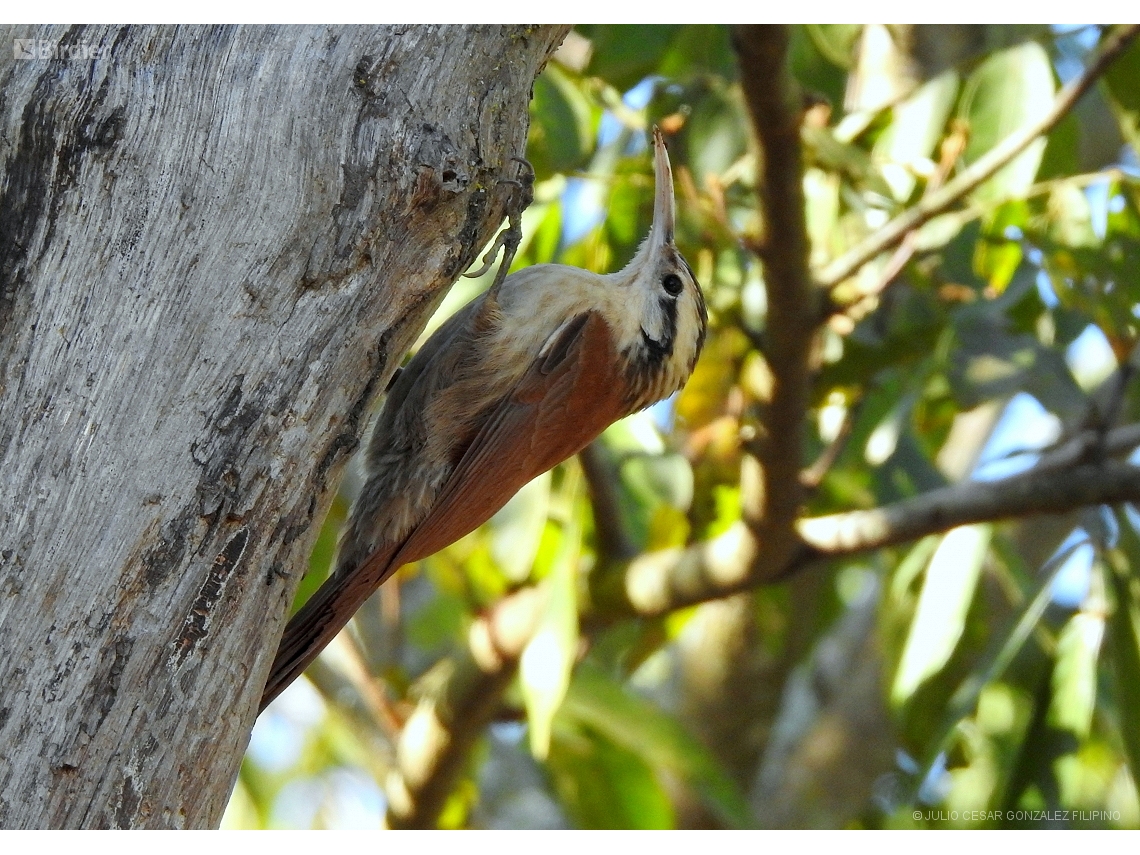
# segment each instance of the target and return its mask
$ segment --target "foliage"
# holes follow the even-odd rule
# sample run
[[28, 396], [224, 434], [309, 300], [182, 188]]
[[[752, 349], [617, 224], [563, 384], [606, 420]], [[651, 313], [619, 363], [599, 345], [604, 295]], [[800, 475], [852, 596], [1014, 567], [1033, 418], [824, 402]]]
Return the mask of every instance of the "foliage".
[[[262, 716], [228, 814], [227, 824], [282, 827], [378, 823], [403, 721], [441, 679], [476, 617], [511, 590], [540, 583], [548, 594], [538, 628], [492, 727], [468, 757], [439, 822], [448, 826], [761, 827], [1137, 826], [1140, 764], [1140, 521], [1135, 508], [1089, 508], [1063, 517], [967, 526], [869, 554], [820, 564], [775, 585], [656, 617], [592, 620], [589, 596], [621, 557], [606, 554], [590, 481], [607, 478], [619, 498], [606, 519], [645, 553], [709, 541], [739, 522], [756, 472], [748, 449], [770, 396], [764, 270], [753, 251], [768, 227], [757, 207], [757, 159], [728, 30], [703, 26], [596, 26], [579, 29], [535, 84], [529, 156], [538, 178], [515, 267], [555, 261], [607, 272], [625, 264], [648, 229], [653, 204], [645, 131], [655, 123], [668, 133], [680, 211], [678, 241], [705, 289], [711, 313], [710, 340], [692, 381], [677, 399], [612, 427], [596, 447], [590, 472], [571, 460], [529, 486], [485, 527], [389, 582], [311, 673]], [[806, 515], [817, 516], [903, 500], [939, 486], [1021, 472], [1050, 442], [1110, 415], [1130, 424], [1140, 416], [1140, 390], [1119, 367], [1136, 358], [1140, 328], [1139, 42], [1135, 42], [1073, 113], [968, 196], [839, 285], [846, 298], [818, 335], [806, 432]], [[1099, 30], [957, 32], [963, 50], [924, 76], [923, 38], [906, 28], [810, 26], [793, 30], [789, 66], [807, 96], [803, 127], [805, 215], [813, 268], [820, 269], [1050, 108], [1063, 79], [1081, 71]], [[302, 597], [320, 582], [344, 503], [333, 515]], [[440, 317], [489, 284], [490, 275], [457, 284]]]

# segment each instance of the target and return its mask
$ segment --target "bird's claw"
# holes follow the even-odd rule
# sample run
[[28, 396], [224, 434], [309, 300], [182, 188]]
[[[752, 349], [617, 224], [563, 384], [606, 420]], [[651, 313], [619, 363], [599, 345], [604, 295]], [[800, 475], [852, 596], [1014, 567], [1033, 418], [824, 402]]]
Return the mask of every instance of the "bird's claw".
[[535, 173], [532, 165], [524, 158], [511, 155], [510, 160], [520, 163], [523, 168], [517, 178], [502, 178], [498, 183], [514, 185], [518, 190], [512, 194], [507, 204], [507, 212], [508, 226], [499, 233], [491, 247], [484, 256], [482, 266], [476, 271], [464, 274], [469, 278], [477, 278], [487, 273], [491, 268], [500, 250], [503, 250], [503, 258], [489, 292], [496, 294], [507, 274], [521, 240], [521, 215], [533, 201], [533, 188]]

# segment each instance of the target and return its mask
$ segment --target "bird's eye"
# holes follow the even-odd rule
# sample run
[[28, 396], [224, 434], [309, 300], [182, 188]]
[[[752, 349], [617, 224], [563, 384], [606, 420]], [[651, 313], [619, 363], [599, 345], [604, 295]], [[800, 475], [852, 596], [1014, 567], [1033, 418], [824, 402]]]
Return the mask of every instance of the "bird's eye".
[[679, 276], [673, 273], [663, 276], [662, 285], [668, 294], [675, 296], [680, 294], [683, 288], [683, 284]]

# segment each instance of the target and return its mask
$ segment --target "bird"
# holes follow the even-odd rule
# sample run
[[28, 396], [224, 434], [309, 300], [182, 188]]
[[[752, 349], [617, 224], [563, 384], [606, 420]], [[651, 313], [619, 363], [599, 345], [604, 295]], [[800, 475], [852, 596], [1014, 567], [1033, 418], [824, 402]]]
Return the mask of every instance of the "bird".
[[661, 131], [653, 128], [655, 186], [653, 217], [649, 232], [630, 262], [617, 273], [601, 274], [562, 264], [536, 264], [500, 278], [435, 331], [391, 384], [365, 453], [366, 480], [345, 524], [333, 573], [287, 624], [263, 692], [261, 711], [301, 674], [376, 589], [401, 566], [431, 556], [487, 521], [526, 483], [584, 448], [612, 423], [678, 392], [691, 376], [705, 340], [708, 317], [701, 286], [675, 243], [675, 214], [671, 167]]

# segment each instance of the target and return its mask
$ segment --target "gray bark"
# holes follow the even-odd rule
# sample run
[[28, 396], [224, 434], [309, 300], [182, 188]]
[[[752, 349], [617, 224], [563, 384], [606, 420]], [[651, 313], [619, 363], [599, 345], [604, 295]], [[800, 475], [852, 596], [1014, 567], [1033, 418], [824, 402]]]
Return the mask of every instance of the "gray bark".
[[[549, 27], [187, 28], [14, 28], [4, 31], [0, 86], [0, 814], [0, 827], [209, 827], [219, 822], [246, 745], [267, 671], [313, 539], [370, 406], [448, 287], [493, 235], [513, 188], [514, 156], [524, 155], [530, 84], [566, 29]], [[58, 40], [62, 59], [14, 59], [7, 49], [13, 37]], [[74, 55], [85, 45], [97, 50], [95, 59]]]

